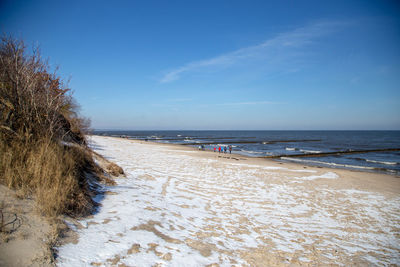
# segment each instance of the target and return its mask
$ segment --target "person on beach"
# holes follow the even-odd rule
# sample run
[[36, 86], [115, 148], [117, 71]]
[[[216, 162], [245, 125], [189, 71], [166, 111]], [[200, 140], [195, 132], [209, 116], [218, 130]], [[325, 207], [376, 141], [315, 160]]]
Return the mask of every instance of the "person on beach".
[[216, 146], [214, 146], [214, 152], [216, 152]]
[[224, 153], [228, 152], [227, 151], [227, 147], [225, 146], [224, 146]]
[[220, 145], [218, 149], [219, 153], [221, 153], [221, 147]]
[[231, 155], [232, 149], [232, 145], [229, 145], [229, 152]]

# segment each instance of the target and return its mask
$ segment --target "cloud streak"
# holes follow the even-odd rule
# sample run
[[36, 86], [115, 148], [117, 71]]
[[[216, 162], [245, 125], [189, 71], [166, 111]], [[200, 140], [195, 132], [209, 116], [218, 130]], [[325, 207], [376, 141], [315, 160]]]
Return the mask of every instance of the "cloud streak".
[[193, 100], [192, 98], [175, 98], [171, 99], [167, 99], [168, 102], [189, 102]]
[[278, 104], [282, 104], [281, 102], [265, 101], [251, 101], [249, 102], [244, 102], [226, 103], [218, 104], [216, 105], [223, 106], [237, 106], [254, 105], [263, 105]]
[[292, 31], [279, 34], [273, 38], [269, 39], [258, 45], [242, 48], [232, 52], [224, 54], [211, 58], [203, 60], [191, 62], [170, 71], [165, 74], [160, 81], [162, 83], [167, 83], [175, 81], [181, 78], [182, 76], [191, 72], [198, 71], [207, 70], [211, 68], [223, 67], [227, 67], [241, 64], [242, 62], [256, 60], [261, 60], [266, 59], [271, 56], [283, 55], [289, 51], [305, 47], [313, 43], [317, 38], [331, 33], [344, 24], [341, 22], [318, 22], [304, 27], [298, 28]]

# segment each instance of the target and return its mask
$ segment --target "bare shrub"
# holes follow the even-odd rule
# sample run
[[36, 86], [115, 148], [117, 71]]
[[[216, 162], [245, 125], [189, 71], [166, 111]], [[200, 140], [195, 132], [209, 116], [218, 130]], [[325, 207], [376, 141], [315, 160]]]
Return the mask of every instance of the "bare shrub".
[[84, 137], [80, 130], [80, 126], [84, 126], [83, 119], [78, 116], [76, 111], [77, 109], [69, 90], [55, 72], [51, 73], [48, 63], [42, 60], [38, 49], [34, 49], [31, 55], [26, 55], [26, 49], [24, 43], [13, 39], [9, 37], [3, 37], [0, 46], [0, 134], [3, 140], [7, 140], [18, 139], [26, 141], [44, 137], [54, 140], [64, 140], [70, 142], [84, 143]]
[[26, 48], [23, 42], [7, 37], [2, 37], [0, 45], [0, 182], [19, 191], [22, 196], [34, 196], [40, 211], [44, 214], [50, 216], [61, 214], [83, 214], [91, 210], [94, 204], [91, 198], [92, 189], [88, 184], [86, 173], [90, 172], [100, 173], [92, 158], [92, 153], [86, 145], [85, 136], [89, 129], [90, 122], [78, 115], [78, 108], [71, 95], [69, 90], [55, 72], [51, 72], [48, 63], [42, 60], [38, 49], [34, 49], [30, 55], [26, 55]]

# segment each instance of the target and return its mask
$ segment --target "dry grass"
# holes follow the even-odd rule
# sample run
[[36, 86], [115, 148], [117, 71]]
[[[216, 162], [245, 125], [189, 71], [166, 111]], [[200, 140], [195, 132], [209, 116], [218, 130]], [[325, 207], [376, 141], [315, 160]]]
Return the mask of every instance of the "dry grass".
[[109, 173], [114, 176], [119, 176], [124, 174], [124, 172], [122, 168], [116, 164], [111, 162], [107, 165], [106, 169], [108, 172]]
[[[98, 187], [94, 181], [100, 181], [110, 185], [115, 184], [112, 176], [123, 174], [123, 170], [115, 164], [108, 164], [109, 173], [96, 165], [93, 159], [93, 153], [87, 146], [84, 134], [88, 133], [90, 122], [78, 114], [78, 107], [69, 89], [56, 72], [51, 70], [47, 61], [42, 59], [39, 50], [35, 48], [31, 54], [27, 53], [24, 42], [10, 37], [0, 37], [0, 183], [15, 190], [17, 199], [33, 198], [38, 211], [49, 219], [53, 228], [49, 236], [47, 257], [52, 261], [52, 253], [51, 249], [65, 229], [65, 225], [59, 220], [60, 215], [80, 216], [89, 214], [97, 204], [91, 199]], [[11, 238], [8, 234], [10, 225], [8, 215], [10, 214], [18, 219], [17, 213], [5, 213], [0, 202], [0, 239], [7, 240]], [[29, 238], [26, 233], [21, 232], [21, 239]]]
[[23, 197], [33, 196], [41, 213], [48, 216], [55, 216], [61, 214], [85, 214], [93, 208], [93, 204], [89, 187], [86, 180], [85, 171], [90, 171], [90, 167], [94, 165], [90, 153], [84, 149], [72, 146], [63, 146], [49, 141], [43, 140], [32, 143], [22, 144], [18, 141], [11, 144], [1, 144], [0, 151], [0, 176], [1, 182], [11, 188], [18, 190]]

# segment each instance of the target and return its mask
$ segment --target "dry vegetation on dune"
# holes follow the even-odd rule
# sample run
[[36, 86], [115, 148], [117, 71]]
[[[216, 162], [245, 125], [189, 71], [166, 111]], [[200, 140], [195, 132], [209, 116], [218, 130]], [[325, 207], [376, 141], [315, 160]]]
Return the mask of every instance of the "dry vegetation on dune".
[[37, 206], [43, 215], [53, 217], [60, 214], [79, 215], [90, 212], [95, 205], [91, 197], [94, 190], [88, 183], [88, 177], [99, 177], [99, 175], [86, 175], [89, 173], [102, 174], [102, 170], [94, 164], [92, 151], [88, 147], [84, 136], [89, 127], [88, 121], [78, 115], [77, 108], [69, 90], [57, 74], [51, 72], [48, 63], [41, 58], [39, 51], [35, 48], [29, 55], [23, 42], [9, 37], [2, 37], [0, 47], [0, 182], [10, 188], [15, 189], [20, 197], [32, 197], [36, 200]]
[[93, 164], [90, 153], [78, 147], [67, 147], [48, 140], [42, 140], [38, 141], [32, 141], [27, 144], [23, 144], [16, 142], [9, 144], [2, 143], [0, 149], [2, 153], [1, 158], [1, 167], [2, 183], [9, 187], [17, 190], [19, 196], [34, 196], [38, 208], [42, 214], [52, 217], [61, 214], [78, 215], [88, 213], [93, 207], [93, 203], [89, 186], [86, 180], [85, 171], [90, 171], [90, 165]]
[[[76, 105], [70, 91], [56, 73], [51, 71], [48, 63], [42, 59], [37, 48], [29, 54], [23, 42], [9, 37], [2, 37], [0, 41], [0, 265], [15, 266], [22, 266], [34, 263], [38, 266], [52, 266], [54, 262], [53, 248], [68, 229], [61, 219], [65, 215], [73, 217], [90, 214], [96, 205], [92, 197], [97, 193], [98, 181], [114, 185], [112, 175], [124, 173], [116, 167], [108, 170], [109, 162], [97, 155], [88, 147], [85, 136], [89, 129], [89, 121], [79, 116]], [[104, 169], [95, 163], [94, 159], [104, 165]], [[41, 216], [36, 216], [38, 211]]]

